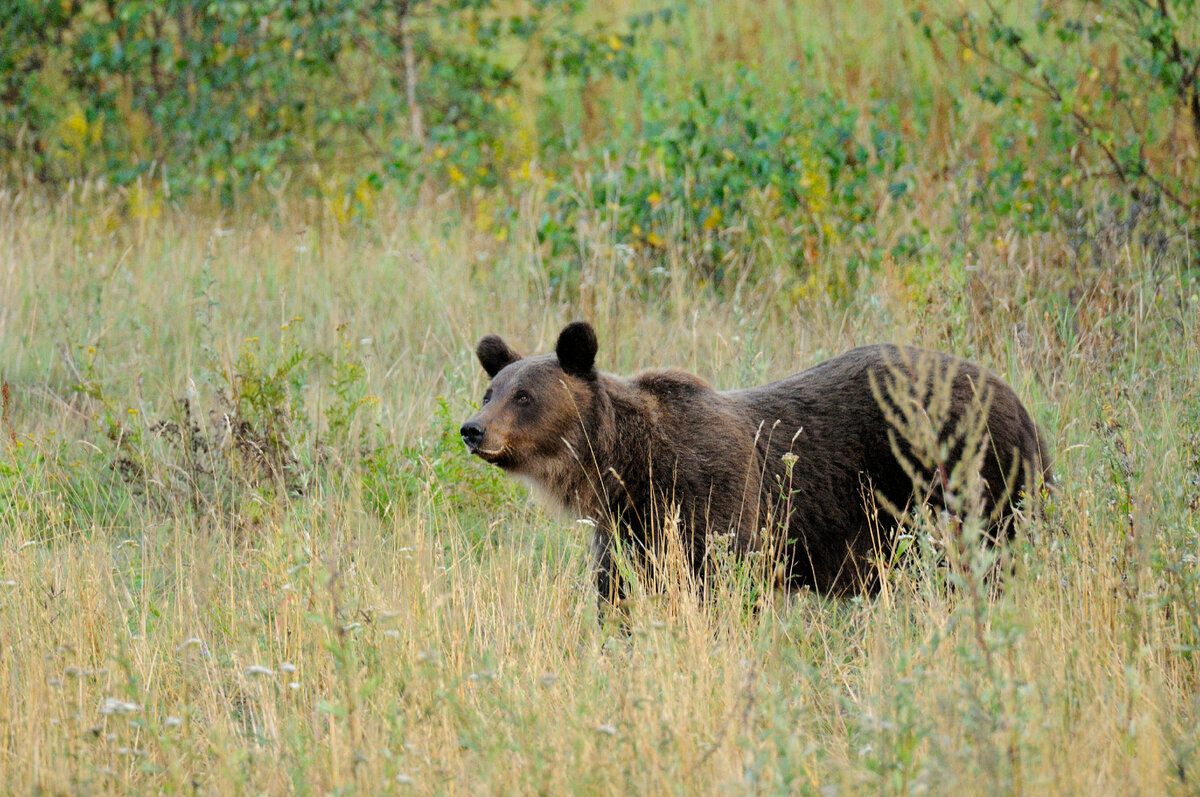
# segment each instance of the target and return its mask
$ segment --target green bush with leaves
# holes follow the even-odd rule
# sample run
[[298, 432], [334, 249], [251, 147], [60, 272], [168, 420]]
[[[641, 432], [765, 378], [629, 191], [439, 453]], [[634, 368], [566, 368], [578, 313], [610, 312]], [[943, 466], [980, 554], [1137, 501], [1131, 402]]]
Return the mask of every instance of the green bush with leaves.
[[[582, 187], [557, 185], [549, 194], [550, 210], [542, 217], [538, 236], [565, 265], [564, 278], [579, 264], [568, 256], [575, 249], [575, 227], [583, 220], [610, 226], [615, 240], [639, 254], [636, 263], [646, 271], [662, 266], [669, 246], [679, 247], [685, 264], [702, 280], [719, 289], [756, 277], [783, 262], [794, 276], [808, 277], [820, 269], [824, 252], [839, 242], [855, 242], [864, 256], [839, 265], [833, 287], [851, 287], [862, 269], [879, 263], [885, 253], [875, 242], [876, 211], [884, 194], [900, 200], [909, 189], [901, 174], [907, 154], [899, 136], [876, 115], [862, 121], [858, 110], [828, 92], [806, 92], [798, 78], [782, 96], [770, 96], [755, 71], [743, 67], [732, 82], [716, 88], [697, 83], [692, 96], [662, 108], [645, 122], [642, 134], [631, 147], [605, 152], [604, 164], [587, 175]], [[648, 100], [644, 108], [651, 112], [657, 103]], [[866, 137], [858, 130], [865, 120]]]
[[[1038, 169], [1049, 173], [1059, 185], [1100, 178], [1116, 180], [1134, 198], [1157, 197], [1193, 223], [1200, 222], [1200, 21], [1195, 0], [1159, 0], [1155, 2], [1125, 2], [1121, 0], [1059, 0], [1030, 7], [1015, 3], [989, 3], [950, 15], [932, 14], [923, 2], [914, 9], [913, 18], [930, 37], [949, 37], [964, 62], [978, 58], [982, 64], [974, 89], [984, 100], [1002, 106], [1030, 126], [1031, 136], [1038, 138]], [[1014, 157], [1014, 168], [1020, 170], [1032, 165]]]
[[583, 22], [581, 0], [539, 0], [519, 5], [498, 0], [216, 0], [212, 2], [124, 0], [15, 0], [0, 7], [0, 146], [7, 154], [4, 171], [54, 185], [79, 177], [102, 177], [123, 185], [150, 173], [174, 190], [211, 190], [227, 201], [256, 180], [273, 189], [300, 178], [319, 186], [341, 177], [362, 190], [379, 189], [382, 174], [408, 178], [430, 166], [454, 182], [492, 182], [508, 162], [529, 158], [513, 131], [519, 85], [514, 65], [523, 63], [527, 80], [550, 74], [586, 76], [596, 70], [623, 74], [629, 55], [606, 46], [609, 35]]

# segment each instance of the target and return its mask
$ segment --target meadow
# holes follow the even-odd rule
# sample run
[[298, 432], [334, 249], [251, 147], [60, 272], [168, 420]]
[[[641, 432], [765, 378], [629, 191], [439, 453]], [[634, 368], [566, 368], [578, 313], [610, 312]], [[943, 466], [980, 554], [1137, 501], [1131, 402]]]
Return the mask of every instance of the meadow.
[[[151, 175], [123, 186], [84, 178], [51, 189], [11, 177], [0, 190], [0, 784], [7, 793], [348, 793], [1191, 794], [1200, 790], [1200, 284], [1194, 223], [1066, 155], [1048, 117], [1025, 122], [972, 93], [981, 58], [950, 43], [930, 47], [906, 6], [721, 0], [661, 23], [671, 47], [637, 44], [647, 102], [666, 96], [698, 123], [687, 139], [707, 146], [694, 162], [618, 132], [662, 123], [613, 76], [572, 91], [548, 83], [523, 88], [543, 104], [518, 119], [531, 127], [574, 118], [571, 135], [614, 142], [606, 163], [527, 158], [503, 188], [432, 179], [415, 189], [347, 178], [348, 191], [250, 188], [231, 203], [213, 193], [175, 196]], [[763, 592], [732, 578], [704, 605], [682, 588], [637, 596], [626, 633], [597, 622], [585, 525], [546, 509], [523, 487], [466, 453], [457, 427], [478, 405], [486, 380], [471, 350], [481, 335], [497, 331], [525, 352], [549, 351], [562, 324], [581, 317], [596, 325], [603, 371], [677, 365], [727, 389], [785, 376], [860, 343], [896, 340], [976, 359], [1009, 380], [1046, 433], [1055, 456], [1056, 490], [1010, 548], [1014, 573], [992, 591], [975, 568], [954, 576], [925, 549], [888, 573], [879, 596], [849, 599]], [[782, 175], [804, 187], [803, 201], [789, 206], [768, 154], [756, 161], [737, 149], [747, 121], [793, 155]], [[706, 185], [734, 186], [750, 163], [738, 204], [704, 203]], [[773, 138], [772, 118], [795, 123], [799, 142]], [[1196, 154], [1184, 146], [1171, 167], [1194, 176]]]

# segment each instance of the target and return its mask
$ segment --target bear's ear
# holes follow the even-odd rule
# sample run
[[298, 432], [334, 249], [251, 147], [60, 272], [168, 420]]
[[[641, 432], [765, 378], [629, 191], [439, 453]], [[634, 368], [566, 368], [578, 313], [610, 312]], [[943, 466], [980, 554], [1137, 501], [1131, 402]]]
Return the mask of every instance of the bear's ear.
[[556, 354], [561, 366], [566, 373], [585, 378], [595, 376], [594, 365], [595, 358], [598, 348], [598, 342], [592, 326], [586, 322], [576, 321], [567, 325], [561, 332], [556, 345]]
[[520, 355], [498, 336], [493, 334], [486, 336], [480, 340], [476, 348], [476, 353], [479, 360], [489, 378], [493, 378], [506, 366], [521, 359]]

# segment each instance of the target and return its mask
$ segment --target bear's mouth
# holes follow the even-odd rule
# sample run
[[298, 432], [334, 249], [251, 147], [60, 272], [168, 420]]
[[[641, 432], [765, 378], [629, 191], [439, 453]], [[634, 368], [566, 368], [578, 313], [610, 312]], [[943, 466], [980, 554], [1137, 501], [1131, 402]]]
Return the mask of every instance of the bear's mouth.
[[490, 464], [502, 465], [506, 459], [507, 446], [503, 446], [497, 449], [489, 450], [480, 446], [471, 447], [471, 453], [479, 457]]

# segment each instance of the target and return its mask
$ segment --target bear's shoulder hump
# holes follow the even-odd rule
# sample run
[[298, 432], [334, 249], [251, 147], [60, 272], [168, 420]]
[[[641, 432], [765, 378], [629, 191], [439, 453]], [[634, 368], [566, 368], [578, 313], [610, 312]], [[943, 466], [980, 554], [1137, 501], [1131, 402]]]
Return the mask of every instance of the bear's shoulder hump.
[[635, 386], [642, 390], [658, 394], [677, 394], [708, 392], [714, 391], [712, 387], [701, 378], [684, 371], [672, 369], [657, 369], [642, 372], [638, 374], [631, 380]]

